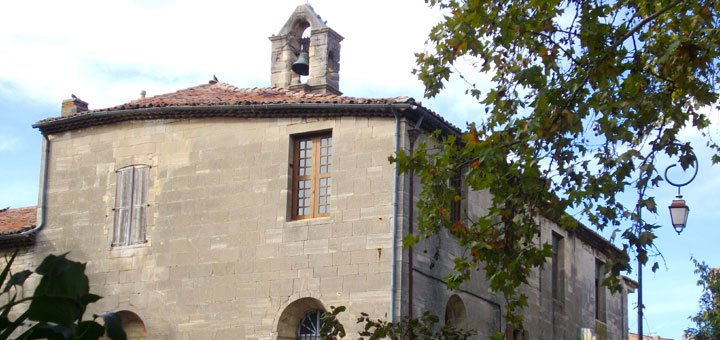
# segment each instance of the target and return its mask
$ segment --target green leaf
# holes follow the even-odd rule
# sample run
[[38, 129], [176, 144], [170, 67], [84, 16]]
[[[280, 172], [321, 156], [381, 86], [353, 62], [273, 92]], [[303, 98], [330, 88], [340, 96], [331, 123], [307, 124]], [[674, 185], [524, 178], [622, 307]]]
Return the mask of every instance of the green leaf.
[[410, 248], [412, 247], [419, 242], [419, 236], [411, 234], [407, 234], [403, 239], [403, 243], [405, 247], [409, 247]]
[[80, 318], [85, 308], [81, 299], [89, 294], [89, 286], [88, 279], [84, 272], [85, 264], [73, 261], [67, 260], [64, 254], [59, 256], [51, 255], [47, 256], [35, 271], [43, 276], [35, 290], [34, 297], [28, 309], [30, 320], [56, 323], [62, 325], [69, 325]]
[[105, 328], [106, 334], [110, 339], [115, 340], [126, 340], [126, 334], [122, 327], [121, 321], [117, 314], [109, 312], [105, 312], [95, 316], [96, 317], [101, 317], [104, 321]]
[[11, 268], [15, 258], [16, 258], [18, 252], [16, 250], [12, 255], [9, 260], [7, 260], [6, 264], [3, 270], [0, 274], [0, 284], [4, 284], [4, 283]]
[[3, 290], [3, 294], [9, 291], [13, 285], [17, 285], [22, 286], [26, 280], [33, 272], [29, 270], [23, 270], [23, 271], [13, 274]]
[[66, 340], [72, 338], [74, 331], [74, 325], [70, 326], [54, 324], [38, 323], [19, 336], [17, 339], [20, 340], [41, 339], [56, 340]]
[[103, 336], [105, 332], [105, 328], [101, 325], [93, 321], [83, 321], [77, 326], [76, 333], [73, 339], [80, 340], [98, 340]]
[[98, 301], [103, 298], [102, 297], [98, 295], [90, 293], [81, 298], [80, 301], [83, 305], [87, 305], [91, 303], [93, 303]]

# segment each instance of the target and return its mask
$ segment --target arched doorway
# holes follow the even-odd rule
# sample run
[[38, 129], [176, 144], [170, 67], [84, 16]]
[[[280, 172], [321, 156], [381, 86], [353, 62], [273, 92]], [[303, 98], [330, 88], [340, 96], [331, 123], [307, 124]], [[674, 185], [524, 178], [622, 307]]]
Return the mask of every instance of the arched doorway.
[[127, 336], [127, 340], [147, 340], [147, 334], [145, 326], [143, 321], [138, 315], [130, 311], [124, 310], [115, 313], [119, 316], [122, 326]]
[[452, 295], [448, 300], [446, 307], [445, 314], [445, 325], [450, 326], [456, 329], [462, 329], [467, 330], [467, 322], [466, 309], [462, 300], [458, 295]]
[[301, 298], [288, 305], [283, 311], [278, 319], [277, 328], [278, 339], [288, 340], [292, 339], [311, 340], [320, 339], [319, 330], [321, 325], [320, 318], [325, 309], [323, 305], [319, 300], [312, 298]]

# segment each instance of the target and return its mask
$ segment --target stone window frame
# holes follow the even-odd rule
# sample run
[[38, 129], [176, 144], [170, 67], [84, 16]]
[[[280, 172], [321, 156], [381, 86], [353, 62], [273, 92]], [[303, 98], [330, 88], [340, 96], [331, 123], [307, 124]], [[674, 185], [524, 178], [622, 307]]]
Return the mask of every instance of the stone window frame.
[[552, 297], [556, 304], [562, 309], [565, 299], [565, 238], [561, 235], [553, 231], [551, 234], [552, 258], [551, 271], [551, 290]]
[[463, 301], [457, 294], [454, 294], [448, 298], [446, 305], [444, 319], [444, 324], [458, 330], [467, 330], [468, 328], [467, 310]]
[[607, 319], [607, 315], [606, 288], [603, 284], [605, 273], [605, 263], [601, 259], [597, 258], [595, 260], [595, 311], [595, 319], [600, 322], [605, 323]]
[[462, 213], [463, 209], [463, 203], [465, 196], [463, 188], [463, 174], [462, 170], [458, 170], [448, 181], [448, 186], [452, 189], [460, 196], [459, 200], [455, 200], [455, 196], [450, 201], [450, 216], [452, 223], [461, 222], [463, 221], [463, 217]]
[[[333, 155], [332, 130], [292, 136], [291, 180], [291, 220], [302, 220], [325, 217], [330, 217], [332, 184], [332, 159]], [[308, 149], [306, 142], [311, 142], [312, 146]]]
[[114, 221], [112, 247], [119, 247], [145, 244], [147, 241], [146, 228], [147, 230], [147, 213], [149, 205], [149, 197], [150, 165], [142, 164], [134, 164], [116, 170], [116, 190], [114, 212]]
[[297, 340], [301, 323], [307, 314], [317, 311], [323, 313], [327, 311], [323, 303], [318, 299], [311, 297], [303, 297], [294, 300], [282, 309], [282, 311], [276, 318], [274, 339], [283, 340]]

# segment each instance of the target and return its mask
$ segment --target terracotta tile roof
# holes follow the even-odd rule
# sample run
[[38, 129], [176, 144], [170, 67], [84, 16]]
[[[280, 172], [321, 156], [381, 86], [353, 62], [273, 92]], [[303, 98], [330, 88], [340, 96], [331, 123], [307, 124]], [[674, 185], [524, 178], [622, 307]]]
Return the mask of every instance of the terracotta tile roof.
[[366, 98], [350, 97], [332, 94], [311, 93], [303, 91], [295, 91], [279, 88], [270, 87], [266, 88], [238, 88], [229, 84], [217, 82], [205, 84], [169, 93], [135, 100], [121, 105], [100, 109], [80, 112], [67, 117], [55, 117], [39, 121], [44, 122], [63, 119], [70, 117], [90, 114], [100, 112], [121, 111], [147, 108], [193, 106], [257, 105], [272, 104], [378, 104], [415, 103], [414, 99], [410, 97]]
[[436, 113], [421, 107], [412, 97], [368, 98], [351, 97], [333, 94], [324, 94], [270, 87], [266, 88], [249, 88], [243, 89], [224, 83], [211, 81], [210, 83], [156, 96], [138, 99], [121, 105], [101, 109], [85, 111], [62, 117], [55, 117], [42, 120], [33, 125], [44, 133], [51, 133], [128, 120], [175, 118], [198, 118], [218, 116], [225, 117], [266, 117], [282, 115], [372, 115], [393, 116], [393, 111], [388, 106], [395, 106], [396, 111], [411, 108], [429, 113], [435, 122], [436, 128], [447, 129], [456, 132], [460, 131]]
[[16, 208], [10, 209], [7, 208], [0, 210], [0, 236], [15, 234], [31, 229], [36, 226], [36, 217], [37, 207], [33, 206], [31, 207]]

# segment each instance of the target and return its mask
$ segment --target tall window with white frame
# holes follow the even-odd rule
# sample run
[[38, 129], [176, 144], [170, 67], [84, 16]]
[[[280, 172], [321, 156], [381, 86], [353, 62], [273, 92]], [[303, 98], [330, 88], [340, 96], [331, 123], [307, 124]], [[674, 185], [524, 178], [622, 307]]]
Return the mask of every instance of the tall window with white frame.
[[124, 246], [138, 244], [146, 243], [146, 230], [148, 199], [149, 166], [145, 165], [133, 165], [117, 170], [114, 231], [112, 246]]
[[292, 219], [297, 220], [320, 217], [330, 217], [332, 183], [332, 179], [330, 175], [332, 171], [332, 137], [331, 132], [321, 134], [295, 137], [293, 148], [293, 163], [292, 170], [293, 174], [292, 207]]
[[606, 289], [603, 284], [604, 272], [604, 263], [598, 259], [596, 259], [595, 264], [595, 310], [596, 320], [603, 322], [606, 322]]

